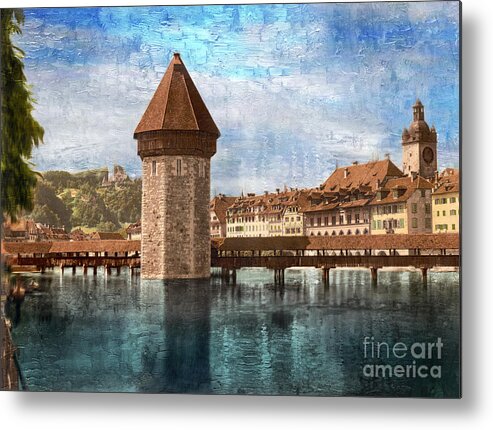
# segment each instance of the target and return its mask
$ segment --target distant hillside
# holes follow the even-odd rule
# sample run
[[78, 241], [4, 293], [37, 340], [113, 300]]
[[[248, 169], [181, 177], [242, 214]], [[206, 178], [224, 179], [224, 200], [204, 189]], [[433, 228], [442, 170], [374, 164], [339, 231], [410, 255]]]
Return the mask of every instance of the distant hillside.
[[74, 226], [103, 231], [119, 231], [124, 225], [140, 220], [142, 182], [140, 178], [135, 180], [127, 179], [123, 181], [102, 187], [103, 180], [108, 179], [108, 169], [104, 169], [89, 170], [73, 174], [65, 171], [49, 171], [42, 174], [43, 179], [38, 182], [35, 193], [35, 206], [30, 216], [37, 222], [58, 226], [64, 226], [69, 232]]

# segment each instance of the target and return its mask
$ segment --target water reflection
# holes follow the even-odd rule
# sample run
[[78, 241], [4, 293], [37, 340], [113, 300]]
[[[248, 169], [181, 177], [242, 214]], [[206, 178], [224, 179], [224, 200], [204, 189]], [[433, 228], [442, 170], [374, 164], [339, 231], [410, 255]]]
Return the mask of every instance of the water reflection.
[[[431, 273], [427, 287], [423, 287], [420, 273], [381, 272], [376, 286], [372, 287], [369, 272], [361, 270], [332, 270], [327, 284], [319, 271], [307, 269], [286, 271], [286, 286], [274, 285], [271, 272], [261, 269], [239, 270], [236, 284], [228, 284], [216, 278], [205, 281], [142, 281], [123, 272], [121, 276], [98, 277], [53, 273], [34, 275], [40, 284], [40, 293], [26, 297], [14, 336], [21, 350], [21, 363], [31, 390], [170, 392], [239, 394], [456, 396], [459, 390], [459, 282], [457, 273]], [[428, 341], [440, 336], [444, 341], [443, 377], [437, 381], [409, 379], [368, 379], [361, 373], [365, 363], [361, 342], [365, 335], [389, 342]]]

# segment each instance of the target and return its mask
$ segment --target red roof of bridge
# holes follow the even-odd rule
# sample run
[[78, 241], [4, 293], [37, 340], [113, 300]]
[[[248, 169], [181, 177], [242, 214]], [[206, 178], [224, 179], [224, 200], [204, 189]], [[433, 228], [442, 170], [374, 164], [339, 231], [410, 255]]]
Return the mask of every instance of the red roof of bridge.
[[4, 245], [5, 252], [9, 254], [32, 254], [37, 253], [41, 254], [58, 253], [76, 253], [97, 252], [120, 253], [141, 251], [141, 241], [117, 240], [88, 240], [86, 241], [69, 241], [47, 242], [5, 242]]
[[417, 234], [413, 235], [399, 234], [387, 235], [362, 235], [340, 236], [311, 236], [232, 238], [225, 238], [213, 239], [213, 246], [218, 249], [226, 251], [273, 250], [341, 250], [390, 249], [426, 249], [430, 250], [447, 249], [459, 249], [459, 234]]

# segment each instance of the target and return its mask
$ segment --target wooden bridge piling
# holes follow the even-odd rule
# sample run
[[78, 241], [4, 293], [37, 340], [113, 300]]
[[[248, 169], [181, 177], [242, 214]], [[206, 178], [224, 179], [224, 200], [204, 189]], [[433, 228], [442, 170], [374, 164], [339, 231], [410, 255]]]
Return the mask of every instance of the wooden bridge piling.
[[378, 267], [370, 267], [371, 273], [371, 279], [373, 284], [376, 284], [378, 279]]
[[423, 285], [426, 286], [428, 281], [427, 272], [428, 274], [428, 269], [429, 268], [423, 267], [421, 269]]
[[274, 269], [274, 283], [277, 284], [284, 285], [285, 271], [284, 269]]

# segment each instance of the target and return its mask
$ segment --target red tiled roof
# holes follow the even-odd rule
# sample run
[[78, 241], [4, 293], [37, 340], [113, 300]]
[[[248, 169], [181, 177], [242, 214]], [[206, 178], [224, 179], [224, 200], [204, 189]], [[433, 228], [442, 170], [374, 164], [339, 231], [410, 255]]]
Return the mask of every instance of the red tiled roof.
[[357, 250], [374, 249], [459, 249], [459, 234], [397, 234], [375, 235], [329, 236], [258, 237], [244, 238], [223, 238], [213, 239], [213, 245], [216, 249], [225, 251], [274, 250], [300, 250], [305, 249], [309, 250], [326, 249], [330, 250], [351, 249]]
[[386, 178], [399, 177], [403, 176], [402, 171], [389, 159], [371, 162], [361, 164], [354, 164], [349, 166], [337, 168], [324, 183], [322, 186], [323, 191], [338, 191], [342, 189], [356, 189], [362, 187], [369, 187], [374, 191], [377, 187], [377, 182], [382, 183]]
[[460, 175], [458, 169], [453, 169], [449, 168], [444, 170], [438, 179], [437, 183], [438, 187], [434, 192], [434, 196], [435, 195], [450, 193], [455, 193], [459, 192], [460, 188]]
[[[406, 177], [391, 179], [389, 180], [379, 189], [387, 194], [379, 200], [377, 195], [375, 195], [369, 205], [374, 205], [389, 204], [407, 201], [417, 189], [432, 189], [433, 185], [425, 179], [419, 176], [414, 179], [410, 176], [404, 176]], [[392, 196], [395, 189], [401, 190], [405, 190], [400, 196], [396, 197]]]
[[217, 217], [220, 223], [226, 223], [226, 212], [229, 207], [234, 203], [237, 197], [229, 197], [222, 195], [218, 195], [211, 200], [210, 205], [210, 210], [213, 210]]
[[[233, 203], [233, 204], [228, 207], [239, 212], [232, 214], [231, 217], [239, 216], [279, 214], [283, 212], [286, 207], [298, 206], [300, 209], [307, 204], [307, 190], [302, 190], [292, 189], [273, 193], [269, 193], [258, 195], [249, 195], [236, 198]], [[264, 208], [260, 211], [252, 212], [248, 211], [249, 208]]]
[[135, 223], [129, 225], [126, 229], [127, 234], [137, 234], [141, 233], [141, 222], [140, 220]]
[[165, 130], [182, 131], [204, 131], [219, 137], [220, 133], [179, 55], [175, 53], [170, 63], [167, 70], [136, 129], [134, 135], [149, 131]]
[[90, 235], [91, 240], [121, 240], [125, 239], [120, 235], [122, 234], [115, 232], [95, 232]]
[[140, 251], [141, 241], [117, 240], [106, 240], [104, 241], [92, 240], [86, 241], [69, 241], [47, 242], [20, 242], [4, 243], [5, 252], [9, 254], [26, 254], [41, 253], [45, 254], [52, 253], [81, 252], [81, 253], [90, 252], [103, 252], [114, 253], [133, 252]]

